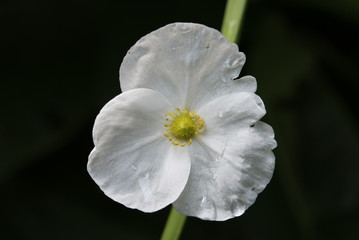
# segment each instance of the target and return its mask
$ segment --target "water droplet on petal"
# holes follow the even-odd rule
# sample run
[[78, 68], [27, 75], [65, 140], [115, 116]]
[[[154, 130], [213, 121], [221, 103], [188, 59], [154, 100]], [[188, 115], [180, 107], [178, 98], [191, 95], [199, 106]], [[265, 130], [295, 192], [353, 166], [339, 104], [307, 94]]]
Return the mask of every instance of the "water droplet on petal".
[[222, 72], [220, 75], [220, 78], [225, 84], [228, 80], [223, 74]]
[[173, 45], [171, 48], [172, 52], [173, 51], [176, 49]]
[[220, 93], [220, 89], [218, 88], [215, 89], [216, 94], [219, 94]]
[[235, 68], [239, 66], [241, 62], [241, 58], [237, 58], [235, 59], [231, 62], [229, 64], [229, 68]]
[[150, 185], [149, 173], [147, 173], [138, 179], [138, 183], [143, 195], [144, 200], [147, 201], [152, 198], [153, 193], [152, 192]]
[[200, 207], [205, 207], [208, 203], [207, 197], [203, 196], [200, 204]]
[[214, 180], [217, 179], [218, 175], [214, 173], [212, 177], [213, 177]]
[[134, 164], [133, 164], [130, 166], [132, 170], [136, 171], [137, 170], [137, 166]]
[[219, 110], [218, 115], [221, 119], [223, 117], [223, 113], [224, 112], [220, 111]]

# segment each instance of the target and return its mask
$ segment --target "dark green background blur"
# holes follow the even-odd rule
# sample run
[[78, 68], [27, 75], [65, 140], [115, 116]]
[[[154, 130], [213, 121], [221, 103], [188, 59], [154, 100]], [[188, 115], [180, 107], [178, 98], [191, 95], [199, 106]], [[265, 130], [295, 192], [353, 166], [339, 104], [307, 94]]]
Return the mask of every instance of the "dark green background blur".
[[[1, 90], [0, 144], [1, 148], [0, 171], [0, 239], [87, 239], [159, 239], [170, 208], [151, 214], [128, 209], [106, 197], [92, 180], [86, 171], [87, 157], [93, 146], [91, 133], [94, 120], [102, 106], [119, 93], [118, 69], [128, 49], [142, 36], [169, 23], [180, 21], [201, 23], [220, 30], [225, 5], [223, 1], [0, 1], [0, 72]], [[278, 147], [275, 151], [276, 167], [272, 181], [243, 216], [224, 222], [207, 222], [192, 217], [187, 220], [182, 239], [359, 239], [359, 133], [358, 129], [359, 55], [359, 0], [326, 1], [294, 0], [249, 1], [239, 46], [248, 58], [241, 75], [254, 75], [258, 82], [258, 93], [266, 104], [267, 114], [263, 120], [272, 125], [275, 131]]]

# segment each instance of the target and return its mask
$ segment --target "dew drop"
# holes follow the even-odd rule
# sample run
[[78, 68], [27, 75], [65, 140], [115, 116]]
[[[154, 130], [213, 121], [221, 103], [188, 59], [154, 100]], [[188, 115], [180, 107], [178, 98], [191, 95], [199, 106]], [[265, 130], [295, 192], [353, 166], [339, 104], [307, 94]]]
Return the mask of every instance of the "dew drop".
[[220, 89], [218, 88], [215, 89], [216, 94], [219, 94], [220, 93]]
[[146, 173], [146, 174], [139, 178], [138, 181], [139, 186], [142, 191], [143, 196], [145, 200], [146, 201], [152, 197], [152, 192], [150, 186], [149, 173]]
[[228, 67], [229, 65], [229, 68], [235, 68], [239, 66], [240, 64], [240, 62], [241, 58], [238, 58], [234, 60], [230, 63], [229, 63]]
[[134, 164], [133, 164], [130, 166], [132, 170], [136, 171], [137, 170], [137, 166]]
[[218, 115], [221, 119], [223, 117], [223, 113], [224, 112], [220, 111], [219, 110]]
[[223, 74], [224, 73], [220, 74], [220, 79], [225, 83], [228, 81]]
[[200, 207], [205, 207], [208, 203], [207, 197], [203, 196], [200, 204]]
[[172, 52], [173, 51], [176, 49], [173, 45], [171, 48]]
[[217, 179], [218, 175], [214, 173], [212, 177], [214, 180]]

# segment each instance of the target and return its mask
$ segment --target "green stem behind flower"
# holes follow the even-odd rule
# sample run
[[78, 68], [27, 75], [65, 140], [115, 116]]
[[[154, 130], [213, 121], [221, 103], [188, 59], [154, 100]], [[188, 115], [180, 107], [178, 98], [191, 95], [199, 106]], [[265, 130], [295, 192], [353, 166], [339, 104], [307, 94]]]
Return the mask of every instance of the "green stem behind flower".
[[164, 230], [162, 235], [161, 240], [175, 240], [179, 239], [181, 233], [184, 225], [185, 224], [186, 216], [182, 215], [179, 213], [172, 207]]
[[221, 31], [231, 42], [235, 43], [238, 42], [241, 25], [247, 0], [228, 0], [227, 3], [223, 20], [222, 25]]
[[[228, 0], [226, 6], [221, 32], [232, 42], [237, 42], [240, 30], [241, 22], [243, 18], [244, 11], [246, 3], [246, 0]], [[184, 225], [186, 220], [186, 216], [179, 214], [172, 206], [172, 208], [162, 235], [161, 240], [178, 240], [181, 234]]]

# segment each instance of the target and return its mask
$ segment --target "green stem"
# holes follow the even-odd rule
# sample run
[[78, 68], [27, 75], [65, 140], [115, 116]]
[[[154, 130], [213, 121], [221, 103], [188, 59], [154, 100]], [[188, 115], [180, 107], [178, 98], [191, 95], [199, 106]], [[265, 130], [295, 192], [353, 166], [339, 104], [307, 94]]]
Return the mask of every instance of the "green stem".
[[227, 3], [224, 15], [221, 31], [231, 42], [235, 43], [238, 42], [241, 25], [247, 0], [228, 0]]
[[[222, 26], [221, 32], [232, 42], [237, 42], [239, 35], [241, 25], [241, 21], [242, 21], [247, 0], [227, 0], [226, 8], [223, 21]], [[186, 220], [186, 216], [180, 214], [172, 207], [163, 232], [162, 235], [161, 240], [178, 240], [181, 234], [184, 225]]]
[[179, 239], [180, 236], [184, 225], [185, 224], [186, 216], [182, 215], [175, 210], [174, 207], [172, 207], [170, 213], [164, 230], [162, 235], [161, 240], [175, 240]]

